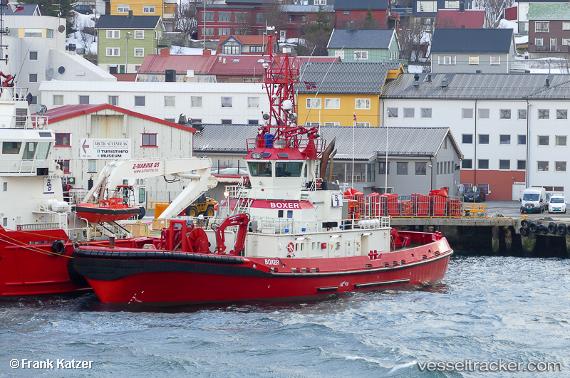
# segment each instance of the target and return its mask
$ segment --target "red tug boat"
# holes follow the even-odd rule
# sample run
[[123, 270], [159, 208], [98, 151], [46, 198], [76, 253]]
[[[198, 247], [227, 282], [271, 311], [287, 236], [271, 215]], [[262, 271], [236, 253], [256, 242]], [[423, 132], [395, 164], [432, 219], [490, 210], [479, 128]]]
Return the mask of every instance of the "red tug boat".
[[[247, 141], [248, 179], [238, 187], [228, 188], [227, 217], [222, 219], [185, 217], [171, 220], [159, 238], [144, 238], [131, 241], [133, 247], [115, 246], [81, 246], [75, 249], [73, 268], [86, 279], [101, 302], [117, 304], [143, 304], [164, 305], [317, 299], [352, 292], [432, 285], [443, 279], [453, 251], [441, 233], [403, 232], [390, 227], [389, 218], [380, 216], [379, 202], [365, 204], [356, 212], [338, 186], [325, 180], [328, 160], [334, 149], [334, 140], [326, 148], [317, 128], [296, 125], [294, 86], [299, 72], [295, 62], [286, 55], [275, 56], [269, 51], [264, 81], [270, 103], [270, 113], [263, 115], [266, 121], [255, 138]], [[268, 46], [272, 46], [270, 35]]]

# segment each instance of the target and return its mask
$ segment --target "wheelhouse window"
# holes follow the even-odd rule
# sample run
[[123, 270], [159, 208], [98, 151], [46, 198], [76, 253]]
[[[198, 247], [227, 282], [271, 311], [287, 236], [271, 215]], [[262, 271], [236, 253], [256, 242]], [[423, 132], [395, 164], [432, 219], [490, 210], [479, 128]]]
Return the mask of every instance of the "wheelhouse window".
[[2, 154], [19, 154], [21, 147], [22, 142], [3, 142], [2, 145]]
[[55, 146], [58, 147], [70, 147], [70, 133], [55, 133]]
[[272, 171], [271, 162], [248, 162], [248, 166], [250, 174], [253, 177], [271, 177], [272, 175]]
[[277, 162], [275, 167], [276, 173], [276, 177], [300, 177], [303, 165], [303, 162]]
[[143, 133], [142, 136], [142, 147], [156, 147], [157, 145], [157, 134], [155, 133]]

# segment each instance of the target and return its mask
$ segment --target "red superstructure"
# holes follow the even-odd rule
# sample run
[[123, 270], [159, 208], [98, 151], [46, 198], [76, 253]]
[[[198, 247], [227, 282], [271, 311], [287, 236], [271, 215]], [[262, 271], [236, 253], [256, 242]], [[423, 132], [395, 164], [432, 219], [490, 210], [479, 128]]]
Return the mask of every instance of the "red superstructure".
[[192, 218], [172, 219], [159, 238], [140, 239], [138, 248], [85, 246], [77, 247], [73, 261], [74, 268], [86, 278], [102, 302], [120, 304], [174, 304], [318, 299], [343, 293], [401, 287], [415, 287], [434, 284], [443, 278], [452, 252], [447, 240], [440, 233], [400, 232], [389, 226], [389, 219], [378, 215], [381, 201], [365, 201], [360, 193], [349, 191], [344, 195], [337, 185], [326, 181], [327, 162], [334, 148], [334, 141], [326, 148], [317, 128], [297, 126], [294, 87], [299, 69], [287, 55], [273, 56], [271, 49], [265, 67], [264, 81], [270, 104], [269, 112], [263, 116], [267, 123], [260, 127], [257, 137], [247, 142], [248, 179], [229, 195], [226, 218]]

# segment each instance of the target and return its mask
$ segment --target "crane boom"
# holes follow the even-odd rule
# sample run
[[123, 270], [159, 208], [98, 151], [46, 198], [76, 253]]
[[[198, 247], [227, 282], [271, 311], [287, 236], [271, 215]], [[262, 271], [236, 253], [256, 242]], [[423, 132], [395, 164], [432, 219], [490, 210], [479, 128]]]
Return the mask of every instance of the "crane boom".
[[165, 176], [176, 176], [185, 179], [189, 179], [189, 183], [185, 188], [164, 211], [159, 218], [163, 219], [175, 216], [187, 207], [203, 193], [217, 185], [217, 181], [211, 174], [211, 168], [212, 164], [210, 159], [191, 157], [165, 160], [161, 159], [128, 160], [111, 162], [106, 165], [98, 176], [93, 186], [83, 198], [83, 202], [96, 202], [101, 200], [106, 190], [112, 191], [126, 179], [142, 179]]

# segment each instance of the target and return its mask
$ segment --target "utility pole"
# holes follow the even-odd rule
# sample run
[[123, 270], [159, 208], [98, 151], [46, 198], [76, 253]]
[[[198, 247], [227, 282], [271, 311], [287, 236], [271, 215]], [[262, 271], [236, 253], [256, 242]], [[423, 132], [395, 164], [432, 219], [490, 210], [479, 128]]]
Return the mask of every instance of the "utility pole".
[[128, 47], [128, 43], [131, 36], [131, 32], [127, 31], [125, 36], [126, 40], [125, 59], [125, 73], [128, 73], [128, 58], [129, 52]]

